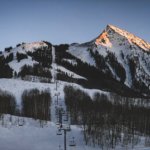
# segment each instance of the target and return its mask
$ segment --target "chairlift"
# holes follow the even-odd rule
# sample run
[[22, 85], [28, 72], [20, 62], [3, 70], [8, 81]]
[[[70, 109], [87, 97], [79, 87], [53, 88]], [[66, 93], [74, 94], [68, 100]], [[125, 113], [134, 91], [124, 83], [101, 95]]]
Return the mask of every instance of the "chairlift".
[[67, 113], [64, 117], [64, 121], [68, 121], [68, 115]]
[[64, 125], [64, 129], [67, 131], [71, 131], [70, 125], [66, 124], [68, 125]]
[[58, 101], [56, 99], [55, 101], [55, 105], [57, 106], [58, 105]]
[[64, 110], [61, 103], [60, 105], [59, 103], [58, 109], [59, 107], [59, 110], [63, 111]]
[[66, 118], [63, 120], [66, 122], [68, 122], [68, 119]]
[[21, 122], [18, 123], [19, 126], [23, 126], [25, 124], [23, 122], [19, 123]]
[[66, 128], [67, 131], [71, 131], [71, 130], [70, 126]]
[[56, 122], [56, 125], [59, 126], [61, 124], [58, 122]]
[[57, 114], [56, 116], [56, 122], [60, 123], [59, 120], [59, 116]]
[[66, 113], [64, 109], [62, 111], [62, 115], [66, 115]]
[[57, 114], [59, 113], [59, 109], [57, 107], [55, 110], [56, 115]]
[[57, 135], [62, 135], [62, 133], [60, 129], [59, 130], [58, 128]]
[[53, 95], [55, 96], [59, 96], [60, 94], [60, 92], [58, 92]]
[[73, 136], [72, 138], [69, 142], [69, 146], [71, 147], [75, 147], [76, 145], [74, 138]]
[[23, 126], [24, 124], [24, 119], [22, 118], [18, 118], [18, 126]]

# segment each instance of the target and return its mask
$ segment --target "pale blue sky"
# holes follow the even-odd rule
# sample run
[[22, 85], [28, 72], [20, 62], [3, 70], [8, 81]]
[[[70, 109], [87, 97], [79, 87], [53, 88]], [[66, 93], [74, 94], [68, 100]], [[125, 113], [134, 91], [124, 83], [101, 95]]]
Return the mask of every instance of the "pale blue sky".
[[107, 24], [112, 24], [129, 31], [149, 42], [150, 42], [150, 0], [0, 0], [0, 50], [2, 50], [6, 47], [10, 46], [14, 46], [18, 43], [23, 42], [30, 42], [37, 41], [46, 40], [54, 44], [67, 43], [80, 42], [78, 43], [89, 41], [96, 37], [100, 34]]

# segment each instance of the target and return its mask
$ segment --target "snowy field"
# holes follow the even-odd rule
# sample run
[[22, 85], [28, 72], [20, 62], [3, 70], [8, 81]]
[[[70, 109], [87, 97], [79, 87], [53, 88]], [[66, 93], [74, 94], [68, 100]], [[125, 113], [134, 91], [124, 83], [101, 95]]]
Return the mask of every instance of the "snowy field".
[[[21, 101], [21, 96], [24, 90], [29, 89], [37, 88], [40, 90], [44, 90], [46, 89], [50, 91], [52, 96], [51, 114], [52, 122], [46, 122], [42, 123], [38, 120], [36, 121], [30, 118], [24, 118], [25, 122], [24, 126], [20, 126], [16, 123], [18, 118], [18, 117], [13, 116], [11, 120], [9, 119], [10, 117], [9, 115], [5, 115], [3, 121], [0, 122], [0, 149], [7, 150], [50, 150], [59, 149], [59, 145], [63, 145], [63, 135], [60, 136], [56, 135], [57, 127], [55, 123], [54, 107], [55, 107], [54, 103], [56, 90], [56, 85], [54, 84], [41, 83], [25, 81], [14, 79], [0, 79], [0, 89], [7, 91], [8, 91], [14, 95], [15, 95], [17, 102], [17, 103], [20, 107]], [[76, 149], [81, 150], [87, 149], [88, 150], [96, 149], [88, 146], [85, 146], [82, 134], [81, 133], [81, 128], [76, 126], [71, 126], [72, 131], [67, 134], [68, 143], [69, 145], [69, 138], [73, 136], [75, 137], [76, 141], [77, 144]], [[64, 104], [64, 96], [63, 89], [65, 85], [73, 85], [73, 86], [81, 89], [89, 93], [92, 97], [95, 92], [103, 92], [99, 90], [92, 90], [84, 89], [80, 86], [75, 84], [70, 84], [63, 82], [59, 82], [58, 85], [58, 91], [60, 94], [60, 98], [62, 101], [63, 106]], [[71, 147], [67, 149], [71, 150]]]
[[[51, 122], [45, 122], [43, 126], [43, 128], [39, 120], [36, 121], [32, 119], [26, 118], [25, 119], [25, 125], [21, 127], [7, 121], [2, 128], [1, 124], [0, 127], [0, 134], [1, 132], [0, 139], [0, 149], [3, 150], [55, 150], [59, 149], [59, 145], [62, 145], [63, 147], [63, 135], [60, 136], [56, 135], [57, 128], [55, 124]], [[85, 148], [89, 150], [91, 149], [93, 149], [85, 146], [84, 147], [83, 141], [83, 137], [82, 137], [80, 128], [75, 127], [77, 126], [72, 126], [72, 132], [67, 134], [67, 138], [68, 140], [72, 133], [75, 137], [77, 141], [76, 141], [78, 144], [76, 148], [77, 149], [82, 150]], [[69, 141], [67, 141], [68, 149], [70, 149], [69, 146]], [[14, 116], [13, 119], [14, 121], [18, 118]], [[6, 118], [6, 119], [10, 116], [5, 116]]]
[[[12, 116], [12, 120], [13, 121], [9, 122], [9, 115], [5, 115], [4, 120], [6, 121], [0, 122], [0, 149], [3, 150], [59, 150], [59, 146], [60, 144], [63, 148], [63, 135], [58, 136], [56, 133], [57, 129], [56, 125], [52, 122], [44, 122], [42, 123], [38, 120], [34, 120], [30, 118], [24, 118], [25, 122], [24, 126], [18, 126], [16, 122], [15, 122], [18, 118], [14, 116]], [[70, 150], [96, 150], [100, 149], [98, 147], [86, 146], [83, 139], [83, 135], [81, 133], [81, 128], [76, 126], [71, 126], [72, 130], [71, 132], [67, 133], [67, 149]], [[72, 134], [75, 138], [76, 142], [76, 147], [69, 147], [69, 140], [72, 136]], [[150, 147], [145, 148], [144, 149], [143, 144], [141, 141], [140, 145], [136, 146], [133, 150], [149, 150], [150, 148]], [[132, 147], [120, 148], [119, 147], [114, 150], [129, 150], [133, 148], [130, 148]]]
[[[59, 146], [60, 144], [63, 148], [63, 140], [64, 136], [62, 135], [58, 136], [56, 133], [57, 129], [54, 110], [55, 105], [54, 105], [56, 90], [55, 84], [39, 83], [37, 83], [25, 81], [13, 79], [0, 79], [0, 89], [8, 91], [15, 95], [17, 100], [17, 104], [20, 105], [21, 101], [21, 96], [22, 92], [26, 89], [39, 88], [37, 89], [43, 90], [45, 89], [50, 90], [52, 97], [51, 114], [51, 118], [52, 118], [51, 122], [47, 121], [48, 122], [37, 120], [36, 120], [29, 118], [24, 118], [24, 125], [20, 127], [17, 123], [17, 121], [19, 117], [13, 116], [12, 116], [10, 120], [10, 115], [4, 115], [4, 117], [0, 122], [0, 149], [3, 150], [59, 150]], [[71, 125], [71, 132], [67, 132], [67, 149], [70, 150], [96, 150], [101, 149], [97, 147], [87, 146], [86, 147], [83, 137], [82, 130], [81, 126], [77, 126], [73, 125], [72, 127]], [[60, 94], [60, 98], [62, 102], [62, 105], [64, 105], [64, 96], [63, 89], [65, 85], [71, 85], [69, 84], [64, 82], [59, 82], [58, 85], [58, 90]], [[75, 84], [70, 84], [72, 85], [85, 91], [92, 97], [95, 92], [99, 92], [101, 93], [103, 91], [97, 90], [92, 90], [84, 89], [80, 86]], [[141, 140], [140, 144], [134, 147], [134, 150], [149, 150], [150, 148], [150, 147], [144, 149], [144, 145], [143, 141], [145, 140]], [[74, 136], [76, 141], [76, 147], [69, 147], [69, 141], [72, 136]], [[127, 147], [123, 148], [118, 146], [115, 150], [128, 150], [132, 149], [131, 147]]]

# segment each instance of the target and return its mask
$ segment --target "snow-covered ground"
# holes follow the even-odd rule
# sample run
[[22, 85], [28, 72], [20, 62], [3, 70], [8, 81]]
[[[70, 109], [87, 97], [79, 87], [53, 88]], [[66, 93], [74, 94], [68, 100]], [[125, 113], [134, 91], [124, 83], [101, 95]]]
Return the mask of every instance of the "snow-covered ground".
[[[51, 122], [43, 122], [43, 123], [38, 120], [34, 120], [30, 118], [24, 118], [25, 124], [22, 126], [18, 126], [16, 122], [19, 118], [14, 116], [12, 118], [12, 122], [9, 122], [9, 115], [5, 115], [5, 121], [3, 121], [4, 125], [2, 127], [2, 122], [0, 122], [0, 149], [3, 150], [55, 150], [59, 150], [59, 146], [60, 144], [63, 148], [63, 135], [56, 135], [57, 128], [55, 124]], [[86, 146], [83, 142], [83, 137], [81, 133], [81, 129], [76, 126], [72, 126], [72, 131], [68, 133], [67, 134], [67, 149], [71, 150], [71, 148], [69, 148], [69, 141], [72, 137], [72, 134], [75, 138], [77, 143], [76, 149], [81, 150], [85, 149], [90, 150], [94, 150], [94, 148]]]
[[38, 64], [39, 63], [34, 60], [33, 61], [31, 57], [28, 57], [28, 59], [24, 59], [19, 62], [16, 60], [11, 61], [9, 64], [10, 67], [15, 71], [17, 72], [15, 73], [19, 73], [21, 70], [21, 69], [24, 65], [33, 66], [34, 64]]
[[[10, 120], [10, 115], [4, 115], [4, 117], [0, 122], [0, 149], [5, 150], [40, 150], [55, 150], [59, 149], [59, 145], [63, 146], [63, 138], [64, 138], [63, 134], [59, 136], [56, 133], [57, 130], [55, 112], [55, 107], [56, 93], [59, 93], [59, 100], [61, 101], [61, 105], [65, 108], [64, 99], [64, 94], [63, 90], [65, 85], [71, 85], [82, 90], [86, 92], [92, 97], [95, 92], [98, 92], [103, 93], [109, 95], [109, 93], [98, 90], [92, 89], [94, 90], [85, 89], [78, 85], [59, 81], [58, 84], [58, 91], [56, 91], [56, 84], [54, 83], [48, 84], [50, 83], [38, 83], [20, 80], [14, 79], [0, 79], [0, 89], [8, 91], [15, 95], [15, 96], [17, 100], [17, 104], [20, 105], [21, 101], [21, 96], [22, 92], [26, 89], [39, 88], [37, 89], [42, 90], [46, 89], [50, 91], [52, 96], [51, 113], [51, 122], [47, 121], [48, 122], [44, 121], [36, 120], [29, 118], [24, 118], [24, 125], [20, 127], [17, 123], [20, 118], [12, 115]], [[90, 146], [86, 146], [83, 138], [82, 130], [81, 126], [71, 125], [71, 132], [67, 132], [67, 149], [70, 150], [96, 150], [100, 149], [99, 147], [95, 146], [96, 147]], [[149, 147], [147, 148], [144, 147], [144, 136], [142, 141], [136, 146], [135, 146], [133, 150], [146, 150], [150, 149]], [[69, 147], [69, 141], [72, 137], [73, 135], [75, 138], [76, 143], [76, 147], [74, 148]], [[114, 150], [124, 150], [127, 148], [123, 148], [119, 146]], [[126, 149], [130, 150], [132, 148], [130, 147]]]
[[[55, 124], [56, 123], [55, 112], [55, 98], [56, 100], [55, 94], [59, 92], [59, 99], [61, 99], [64, 108], [64, 94], [63, 89], [65, 85], [73, 85], [73, 86], [81, 89], [87, 92], [91, 95], [92, 97], [95, 92], [103, 92], [99, 90], [91, 90], [85, 89], [80, 86], [76, 84], [71, 84], [64, 82], [58, 82], [58, 91], [56, 91], [56, 85], [55, 83], [51, 84], [47, 83], [38, 83], [20, 80], [14, 79], [0, 79], [0, 89], [8, 91], [14, 95], [15, 95], [17, 102], [17, 103], [20, 107], [21, 101], [21, 96], [24, 90], [28, 89], [37, 88], [40, 90], [44, 90], [46, 89], [50, 91], [52, 96], [51, 121], [53, 122], [48, 122], [41, 126], [42, 123], [40, 121], [27, 118], [24, 118], [25, 122], [26, 123], [22, 126], [18, 126], [15, 120], [19, 120], [14, 115], [11, 120], [10, 119], [9, 120], [10, 116], [6, 114], [2, 122], [0, 122], [0, 149], [7, 150], [27, 150], [25, 149], [32, 150], [49, 150], [59, 149], [59, 145], [63, 145], [63, 135], [60, 136], [56, 135], [57, 128]], [[81, 150], [85, 149], [89, 150], [93, 150], [96, 149], [88, 146], [85, 146], [81, 132], [81, 128], [76, 126], [71, 126], [72, 131], [67, 134], [67, 144], [68, 144], [70, 137], [74, 136], [77, 144], [76, 149]]]
[[63, 67], [64, 66], [57, 65], [57, 69], [62, 71], [63, 72], [68, 74], [69, 76], [70, 74], [70, 77], [78, 79], [83, 79], [88, 80], [86, 78], [79, 75]]
[[65, 59], [65, 58], [62, 60], [68, 62], [73, 65], [77, 65], [77, 64], [76, 60], [72, 59]]
[[88, 51], [87, 47], [79, 46], [80, 45], [76, 46], [71, 46], [69, 47], [69, 51], [68, 52], [72, 54], [74, 56], [82, 60], [82, 61], [87, 63], [92, 66], [96, 66], [94, 59], [92, 58]]
[[[45, 47], [47, 47], [47, 44], [43, 42], [34, 42], [32, 43], [26, 43], [22, 44], [19, 46], [11, 49], [10, 52], [5, 52], [4, 50], [3, 54], [5, 58], [10, 54], [13, 53], [13, 59], [10, 63], [9, 61], [9, 66], [17, 73], [19, 72], [22, 66], [26, 65], [33, 66], [33, 64], [39, 63], [34, 60], [32, 60], [32, 57], [26, 54], [28, 53], [26, 52], [32, 52], [39, 48], [42, 49]], [[21, 60], [19, 63], [17, 60], [17, 53], [24, 54], [28, 56], [26, 57], [28, 58]]]
[[[34, 88], [38, 88], [40, 90], [44, 90], [49, 89], [51, 93], [52, 96], [55, 92], [56, 88], [56, 84], [54, 83], [45, 83], [33, 82], [27, 81], [16, 79], [0, 79], [0, 89], [5, 90], [3, 91], [7, 91], [13, 94], [16, 98], [17, 104], [20, 104], [21, 100], [21, 96], [24, 90], [29, 90]], [[59, 89], [59, 92], [62, 94], [59, 96], [63, 95], [63, 89], [65, 85], [73, 85], [73, 86], [78, 88], [86, 92], [92, 97], [95, 92], [99, 92], [103, 93], [108, 94], [108, 92], [105, 92], [100, 90], [92, 89], [86, 89], [79, 85], [78, 84], [70, 83], [59, 81], [58, 85]]]
[[56, 48], [52, 47], [52, 62], [51, 66], [52, 66], [51, 72], [52, 76], [52, 81], [53, 83], [56, 79], [56, 72], [57, 66], [55, 62], [55, 49]]
[[[17, 121], [18, 121], [18, 117], [8, 115], [4, 115], [3, 121], [0, 121], [0, 149], [3, 150], [59, 150], [59, 146], [60, 144], [63, 149], [63, 135], [57, 135], [56, 133], [57, 129], [56, 125], [52, 122], [42, 122], [39, 120], [34, 120], [30, 118], [24, 118], [24, 125], [22, 126], [18, 126]], [[89, 146], [86, 146], [84, 142], [83, 135], [81, 132], [82, 129], [80, 127], [73, 125], [75, 126], [71, 126], [72, 131], [67, 133], [67, 150], [98, 150], [101, 148]], [[150, 147], [144, 147], [144, 137], [143, 137], [140, 143], [132, 149], [130, 146], [122, 148], [119, 146], [114, 150], [149, 150], [150, 148]], [[76, 147], [73, 148], [69, 147], [69, 142], [72, 137], [73, 136], [74, 136], [76, 141]], [[11, 116], [11, 120], [10, 122], [10, 118]]]

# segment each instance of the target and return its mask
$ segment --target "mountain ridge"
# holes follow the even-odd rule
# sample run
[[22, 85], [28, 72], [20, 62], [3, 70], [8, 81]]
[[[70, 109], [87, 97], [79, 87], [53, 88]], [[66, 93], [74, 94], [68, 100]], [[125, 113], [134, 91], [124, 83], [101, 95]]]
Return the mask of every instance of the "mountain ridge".
[[105, 36], [107, 35], [108, 37], [111, 31], [112, 31], [119, 34], [120, 35], [128, 39], [128, 41], [138, 46], [144, 50], [146, 51], [150, 51], [150, 43], [149, 43], [135, 35], [125, 30], [119, 28], [113, 25], [109, 24], [108, 24], [105, 29], [98, 37], [96, 40], [95, 44], [96, 43], [98, 46], [98, 42], [97, 41], [99, 37], [100, 39], [105, 37], [102, 36], [106, 35]]
[[[20, 78], [33, 80], [33, 76], [39, 76], [37, 82], [40, 78], [40, 81], [51, 82], [51, 78], [55, 78], [50, 75], [52, 72], [53, 63], [52, 61], [53, 57], [56, 57], [56, 61], [54, 66], [59, 66], [54, 69], [60, 80], [64, 80], [68, 82], [75, 82], [81, 84], [87, 85], [91, 88], [100, 88], [114, 91], [118, 91], [122, 92], [129, 89], [142, 94], [150, 94], [150, 59], [149, 44], [141, 39], [126, 31], [112, 25], [107, 25], [104, 31], [95, 39], [85, 43], [79, 44], [67, 44], [53, 45], [50, 43], [45, 41], [28, 43], [17, 44], [16, 48], [6, 48], [5, 51], [0, 54], [0, 70], [12, 70], [13, 75], [11, 75], [14, 79], [14, 74], [18, 74], [15, 77]], [[111, 85], [112, 83], [117, 85], [115, 88]], [[0, 75], [0, 77], [7, 77], [4, 75]], [[93, 69], [93, 76], [91, 73]], [[124, 88], [121, 90], [120, 90], [122, 86]], [[81, 70], [85, 70], [84, 72]]]
[[[75, 46], [70, 46], [70, 53], [88, 63], [95, 66], [100, 68], [100, 67], [105, 71], [110, 69], [109, 73], [111, 73], [117, 80], [121, 80], [121, 76], [117, 69], [122, 69], [124, 73], [121, 73], [125, 75], [124, 76], [123, 82], [129, 87], [138, 87], [137, 82], [142, 81], [141, 85], [142, 84], [146, 84], [146, 85], [149, 89], [150, 80], [149, 82], [150, 69], [149, 65], [150, 67], [149, 57], [150, 53], [149, 49], [148, 49], [150, 45], [148, 43], [148, 48], [146, 49], [145, 47], [141, 46], [141, 43], [145, 42], [132, 34], [124, 30], [122, 30], [111, 25], [108, 25], [104, 31], [95, 39], [89, 42], [83, 44], [79, 44]], [[97, 56], [97, 64], [94, 64], [94, 61]], [[103, 61], [103, 65], [99, 63], [101, 62], [98, 61]], [[92, 58], [88, 58], [92, 53]], [[135, 40], [132, 40], [134, 36]], [[117, 32], [115, 31], [114, 33], [114, 28]], [[118, 30], [119, 30], [119, 34], [118, 34]]]

